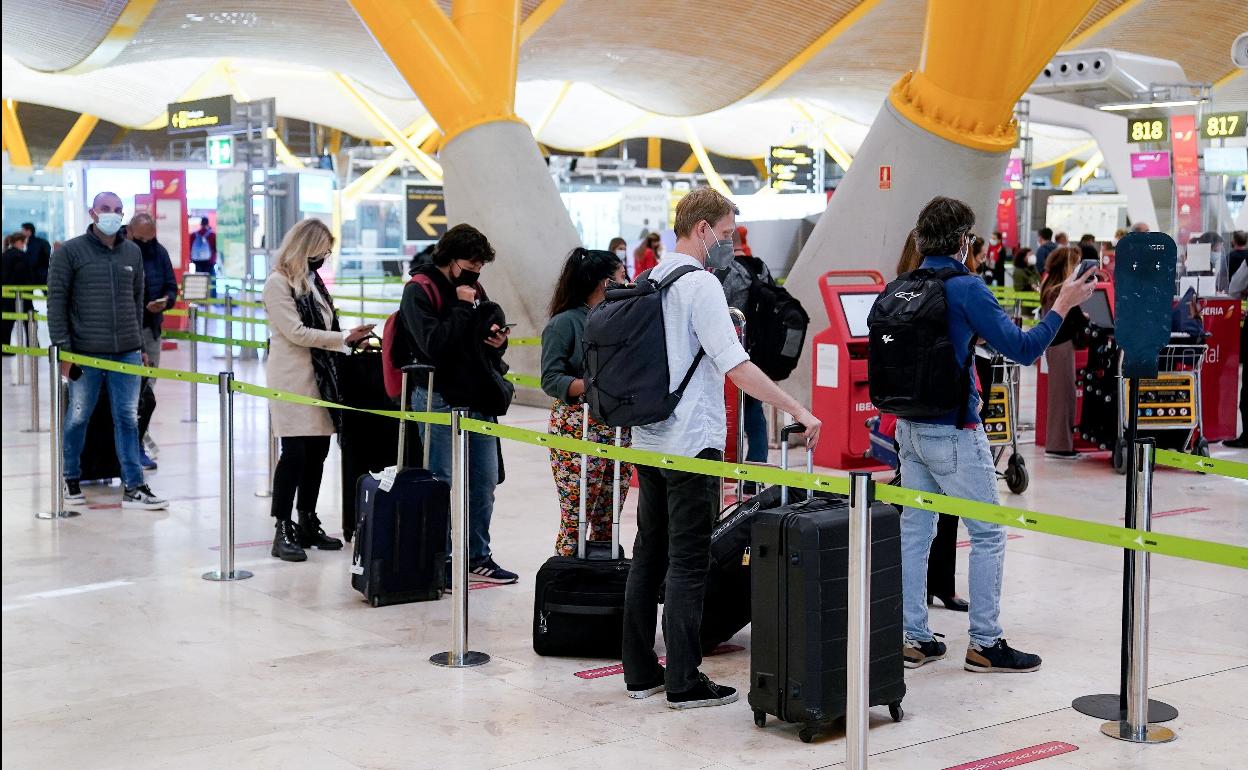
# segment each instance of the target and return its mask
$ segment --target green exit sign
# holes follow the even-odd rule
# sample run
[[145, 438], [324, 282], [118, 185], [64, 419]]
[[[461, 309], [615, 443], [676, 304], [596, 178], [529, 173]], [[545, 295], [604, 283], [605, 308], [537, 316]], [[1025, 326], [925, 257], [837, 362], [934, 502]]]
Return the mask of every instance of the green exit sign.
[[234, 155], [233, 136], [228, 135], [211, 135], [206, 138], [207, 157], [209, 166], [213, 168], [229, 168], [234, 166]]

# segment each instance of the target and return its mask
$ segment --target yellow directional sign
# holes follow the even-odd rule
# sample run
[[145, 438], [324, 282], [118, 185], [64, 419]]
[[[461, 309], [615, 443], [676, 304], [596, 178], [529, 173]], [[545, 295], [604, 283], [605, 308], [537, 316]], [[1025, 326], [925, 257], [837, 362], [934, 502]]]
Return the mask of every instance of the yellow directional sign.
[[406, 190], [406, 241], [424, 241], [437, 239], [448, 230], [444, 194], [441, 188], [416, 185], [407, 185]]

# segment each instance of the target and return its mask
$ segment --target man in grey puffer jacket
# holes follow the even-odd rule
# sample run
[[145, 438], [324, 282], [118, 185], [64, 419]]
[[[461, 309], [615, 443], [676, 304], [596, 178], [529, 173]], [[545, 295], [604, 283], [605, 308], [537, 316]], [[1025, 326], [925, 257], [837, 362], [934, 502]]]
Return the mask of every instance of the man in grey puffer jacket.
[[[67, 241], [51, 255], [48, 279], [48, 325], [51, 342], [65, 351], [128, 364], [143, 364], [141, 327], [144, 307], [144, 269], [140, 248], [118, 234], [122, 219], [122, 201], [114, 192], [97, 193], [89, 213], [93, 223], [84, 234]], [[144, 481], [139, 455], [137, 412], [140, 376], [62, 363], [62, 375], [70, 377], [69, 402], [64, 427], [63, 453], [66, 504], [85, 505], [85, 497], [80, 489], [81, 461], [88, 425], [103, 383], [107, 383], [114, 426], [114, 439], [124, 487], [122, 508], [155, 509], [168, 508], [168, 502], [154, 494]]]

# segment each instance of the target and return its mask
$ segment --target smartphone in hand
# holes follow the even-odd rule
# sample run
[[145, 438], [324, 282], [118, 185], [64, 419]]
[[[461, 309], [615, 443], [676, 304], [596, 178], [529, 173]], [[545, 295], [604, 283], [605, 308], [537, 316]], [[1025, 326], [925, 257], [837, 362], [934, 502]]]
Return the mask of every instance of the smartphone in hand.
[[1089, 272], [1089, 271], [1097, 269], [1100, 265], [1099, 260], [1093, 259], [1083, 259], [1079, 265], [1076, 272], [1076, 279], [1081, 278]]

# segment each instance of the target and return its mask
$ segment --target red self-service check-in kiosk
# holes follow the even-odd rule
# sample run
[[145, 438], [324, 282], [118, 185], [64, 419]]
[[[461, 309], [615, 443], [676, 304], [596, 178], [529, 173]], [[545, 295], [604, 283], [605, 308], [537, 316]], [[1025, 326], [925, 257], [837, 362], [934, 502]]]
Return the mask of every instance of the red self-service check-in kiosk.
[[868, 316], [875, 299], [886, 286], [881, 273], [868, 271], [830, 271], [819, 278], [821, 294], [829, 320], [829, 327], [815, 336], [812, 363], [812, 412], [823, 422], [822, 435], [815, 453], [816, 464], [825, 467], [860, 470], [889, 470], [870, 458], [870, 437], [865, 421], [879, 413], [870, 400], [868, 384]]

